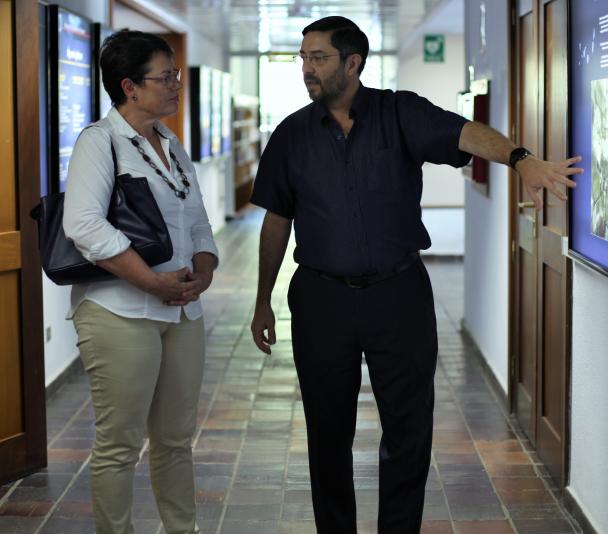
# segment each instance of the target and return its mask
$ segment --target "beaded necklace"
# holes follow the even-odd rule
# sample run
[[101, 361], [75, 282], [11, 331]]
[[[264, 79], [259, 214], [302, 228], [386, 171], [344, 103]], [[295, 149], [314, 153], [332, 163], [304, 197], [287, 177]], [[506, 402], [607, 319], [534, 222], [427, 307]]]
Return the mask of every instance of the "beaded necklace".
[[169, 148], [169, 153], [171, 158], [175, 164], [180, 176], [184, 188], [180, 190], [171, 182], [151, 159], [145, 152], [138, 141], [133, 138], [129, 140], [133, 146], [137, 149], [141, 156], [165, 182], [174, 193], [176, 197], [180, 198], [182, 201], [186, 198], [190, 191], [190, 183], [185, 174], [179, 162], [173, 152]]

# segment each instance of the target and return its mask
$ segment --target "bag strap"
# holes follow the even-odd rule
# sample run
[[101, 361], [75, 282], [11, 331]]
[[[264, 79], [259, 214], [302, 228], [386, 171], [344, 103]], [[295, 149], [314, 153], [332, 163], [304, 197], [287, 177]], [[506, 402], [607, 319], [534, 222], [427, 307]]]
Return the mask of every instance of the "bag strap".
[[117, 158], [115, 150], [111, 138], [110, 140], [110, 144], [113, 162], [114, 170], [114, 176], [115, 178], [118, 174]]

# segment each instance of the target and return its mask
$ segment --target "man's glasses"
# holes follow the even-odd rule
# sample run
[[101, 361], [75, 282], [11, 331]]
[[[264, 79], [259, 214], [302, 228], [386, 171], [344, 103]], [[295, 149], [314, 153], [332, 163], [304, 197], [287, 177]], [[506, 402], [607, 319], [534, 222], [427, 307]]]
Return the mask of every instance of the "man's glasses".
[[341, 56], [341, 54], [326, 54], [328, 55], [316, 54], [308, 55], [304, 54], [301, 54], [293, 56], [293, 61], [301, 68], [307, 60], [311, 65], [316, 67], [324, 65], [330, 57]]
[[168, 87], [177, 83], [181, 82], [181, 69], [180, 69], [164, 76], [154, 77], [144, 77], [143, 80], [151, 80], [156, 81], [163, 84], [164, 86]]

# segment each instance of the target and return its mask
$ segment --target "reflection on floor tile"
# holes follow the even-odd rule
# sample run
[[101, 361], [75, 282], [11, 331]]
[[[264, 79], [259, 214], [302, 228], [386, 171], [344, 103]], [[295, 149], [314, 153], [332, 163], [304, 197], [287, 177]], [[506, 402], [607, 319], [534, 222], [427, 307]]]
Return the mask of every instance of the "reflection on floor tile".
[[[255, 297], [260, 211], [250, 210], [217, 235], [222, 259], [212, 287], [203, 297], [208, 338], [206, 370], [199, 406], [198, 427], [194, 447], [198, 525], [204, 534], [311, 534], [315, 532], [309, 483], [304, 416], [291, 355], [289, 316], [285, 296], [294, 264], [288, 258], [279, 276], [273, 300], [276, 314], [278, 340], [269, 358], [258, 352], [250, 338], [249, 325]], [[474, 347], [458, 333], [463, 310], [463, 262], [426, 260], [435, 291], [440, 344], [440, 361], [436, 377], [436, 404], [433, 461], [428, 479], [422, 533], [427, 534], [553, 534], [579, 532], [550, 492], [551, 482], [526, 439], [497, 403], [474, 356]], [[89, 487], [89, 449], [94, 436], [93, 417], [86, 376], [77, 375], [48, 401], [49, 466], [44, 471], [0, 488], [0, 533], [69, 533], [86, 534], [94, 532]], [[377, 449], [381, 432], [368, 375], [364, 365], [354, 452], [359, 534], [375, 534], [377, 507]], [[136, 470], [133, 515], [136, 533], [163, 533], [152, 496], [145, 453]]]

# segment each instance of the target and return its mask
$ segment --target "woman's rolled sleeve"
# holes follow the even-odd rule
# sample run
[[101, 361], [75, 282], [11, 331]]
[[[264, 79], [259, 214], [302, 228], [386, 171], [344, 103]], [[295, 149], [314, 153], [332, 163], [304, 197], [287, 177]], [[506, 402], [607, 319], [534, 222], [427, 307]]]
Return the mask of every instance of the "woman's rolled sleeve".
[[202, 252], [207, 252], [212, 254], [216, 257], [215, 268], [219, 265], [219, 253], [213, 237], [213, 233], [203, 201], [198, 182], [198, 178], [192, 165], [191, 171], [194, 177], [193, 184], [194, 193], [200, 200], [200, 215], [195, 223], [191, 226], [191, 236], [193, 244], [193, 255]]
[[84, 130], [77, 141], [69, 164], [67, 186], [65, 195], [63, 225], [66, 237], [72, 240], [85, 259], [93, 263], [113, 257], [125, 251], [131, 244], [126, 236], [107, 221], [107, 214], [114, 183], [114, 169], [111, 152], [109, 135], [100, 128], [92, 127]]

